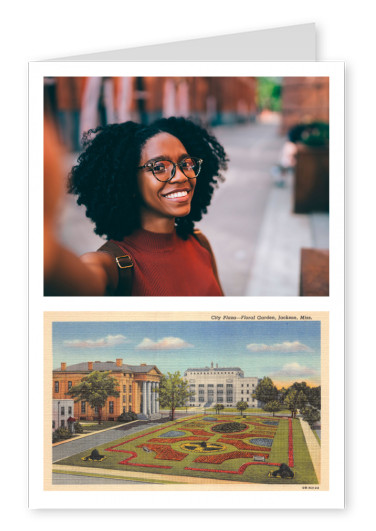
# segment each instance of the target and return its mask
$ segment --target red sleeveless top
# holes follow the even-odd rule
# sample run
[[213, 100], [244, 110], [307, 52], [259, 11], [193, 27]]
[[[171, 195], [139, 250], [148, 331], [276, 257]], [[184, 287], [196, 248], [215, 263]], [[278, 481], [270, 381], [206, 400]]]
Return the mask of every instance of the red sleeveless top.
[[197, 240], [192, 234], [185, 240], [181, 239], [175, 232], [166, 234], [150, 232], [140, 228], [131, 235], [126, 237], [122, 242], [115, 242], [125, 253], [131, 256], [134, 266], [134, 271], [132, 287], [132, 296], [222, 296], [223, 294], [214, 273], [210, 253]]

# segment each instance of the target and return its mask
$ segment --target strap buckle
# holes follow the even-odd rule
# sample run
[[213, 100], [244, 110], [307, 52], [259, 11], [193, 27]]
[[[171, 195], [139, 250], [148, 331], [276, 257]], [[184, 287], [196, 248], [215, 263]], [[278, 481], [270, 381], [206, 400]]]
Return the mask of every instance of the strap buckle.
[[[124, 269], [133, 267], [133, 262], [130, 256], [128, 255], [122, 255], [124, 256], [119, 256], [115, 258], [117, 264], [120, 269]], [[125, 261], [125, 265], [121, 265], [120, 259], [126, 259]]]

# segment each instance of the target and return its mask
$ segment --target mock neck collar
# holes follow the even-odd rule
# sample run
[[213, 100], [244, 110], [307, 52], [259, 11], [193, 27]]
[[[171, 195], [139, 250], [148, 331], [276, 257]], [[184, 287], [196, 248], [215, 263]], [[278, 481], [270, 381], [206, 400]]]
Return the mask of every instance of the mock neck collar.
[[159, 233], [153, 232], [140, 228], [135, 231], [130, 235], [126, 237], [123, 241], [131, 241], [134, 246], [148, 251], [157, 252], [163, 252], [169, 250], [173, 248], [178, 238], [175, 228], [171, 233]]

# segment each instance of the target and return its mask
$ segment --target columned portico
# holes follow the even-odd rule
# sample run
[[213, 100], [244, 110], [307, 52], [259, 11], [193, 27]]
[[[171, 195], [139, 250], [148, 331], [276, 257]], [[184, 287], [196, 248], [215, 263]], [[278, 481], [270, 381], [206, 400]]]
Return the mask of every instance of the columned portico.
[[142, 414], [148, 417], [155, 414], [159, 414], [159, 386], [159, 382], [151, 381], [143, 381], [141, 385], [141, 410]]

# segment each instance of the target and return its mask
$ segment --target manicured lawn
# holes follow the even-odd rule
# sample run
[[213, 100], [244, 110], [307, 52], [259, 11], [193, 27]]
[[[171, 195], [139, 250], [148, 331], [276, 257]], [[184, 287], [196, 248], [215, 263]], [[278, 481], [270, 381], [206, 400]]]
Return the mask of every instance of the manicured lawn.
[[124, 422], [110, 421], [102, 421], [100, 425], [98, 422], [89, 422], [81, 421], [80, 423], [82, 426], [84, 431], [83, 432], [84, 434], [102, 430], [114, 427], [119, 425], [124, 424]]
[[[298, 419], [278, 418], [262, 415], [243, 417], [239, 415], [222, 415], [201, 415], [170, 422], [161, 426], [150, 428], [96, 448], [105, 459], [98, 461], [82, 460], [90, 455], [90, 450], [62, 460], [58, 464], [142, 472], [228, 480], [251, 483], [284, 484], [318, 484]], [[286, 463], [294, 472], [294, 479], [269, 478], [267, 474], [278, 469], [281, 463]], [[264, 462], [256, 461], [264, 457]]]

